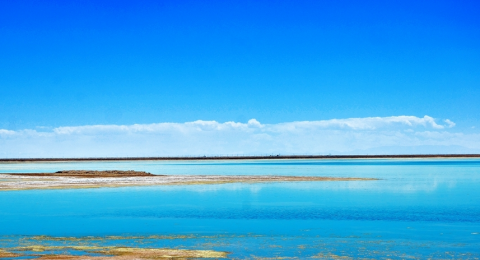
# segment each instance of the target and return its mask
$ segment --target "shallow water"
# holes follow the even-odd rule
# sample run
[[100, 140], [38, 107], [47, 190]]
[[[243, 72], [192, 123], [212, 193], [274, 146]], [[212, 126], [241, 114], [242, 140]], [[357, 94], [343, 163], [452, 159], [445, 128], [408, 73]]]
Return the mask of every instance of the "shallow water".
[[[54, 172], [58, 170], [81, 169], [106, 170], [110, 169], [147, 171], [155, 174], [294, 175], [381, 178], [377, 181], [280, 183], [133, 187], [69, 190], [14, 191], [0, 192], [0, 248], [39, 243], [53, 245], [60, 243], [72, 245], [78, 244], [153, 247], [173, 247], [193, 249], [209, 249], [231, 252], [230, 258], [249, 259], [255, 257], [293, 257], [304, 259], [314, 256], [326, 259], [344, 255], [354, 258], [397, 259], [413, 258], [458, 259], [479, 259], [480, 252], [480, 159], [424, 159], [402, 160], [373, 159], [369, 160], [272, 160], [238, 161], [171, 161], [24, 163], [0, 163], [0, 173], [25, 172]], [[39, 235], [58, 237], [75, 237], [96, 236], [97, 238], [61, 240], [33, 238]]]

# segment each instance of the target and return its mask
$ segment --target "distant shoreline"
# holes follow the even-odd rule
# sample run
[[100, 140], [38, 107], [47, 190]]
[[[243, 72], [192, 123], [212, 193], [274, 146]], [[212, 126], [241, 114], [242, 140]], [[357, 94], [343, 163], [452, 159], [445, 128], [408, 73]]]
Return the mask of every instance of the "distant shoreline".
[[4, 158], [0, 159], [0, 163], [3, 162], [47, 162], [70, 161], [171, 161], [194, 160], [265, 160], [272, 159], [270, 160], [287, 159], [389, 159], [430, 158], [480, 158], [480, 154], [411, 154], [409, 155], [277, 155], [255, 156], [187, 156], [165, 157], [94, 157], [90, 158], [86, 157], [82, 158]]

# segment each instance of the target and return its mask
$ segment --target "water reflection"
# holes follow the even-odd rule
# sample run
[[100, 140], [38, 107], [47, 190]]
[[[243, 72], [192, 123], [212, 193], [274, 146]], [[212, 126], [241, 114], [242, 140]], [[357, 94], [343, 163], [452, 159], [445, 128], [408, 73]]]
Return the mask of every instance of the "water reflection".
[[0, 172], [50, 172], [67, 169], [129, 169], [174, 174], [263, 174], [362, 177], [381, 178], [377, 181], [199, 185], [109, 188], [72, 190], [12, 191], [0, 193], [0, 235], [11, 236], [9, 241], [0, 239], [4, 246], [15, 245], [36, 235], [67, 236], [79, 237], [86, 236], [139, 235], [188, 236], [192, 239], [126, 238], [122, 240], [104, 239], [96, 244], [142, 246], [175, 247], [193, 249], [208, 249], [232, 252], [232, 258], [266, 257], [331, 258], [346, 256], [354, 258], [444, 258], [448, 251], [451, 258], [474, 259], [479, 257], [480, 234], [480, 169], [479, 160], [421, 161], [378, 161], [319, 162], [315, 161], [255, 162], [180, 163], [164, 162], [51, 163], [41, 164], [0, 164]]

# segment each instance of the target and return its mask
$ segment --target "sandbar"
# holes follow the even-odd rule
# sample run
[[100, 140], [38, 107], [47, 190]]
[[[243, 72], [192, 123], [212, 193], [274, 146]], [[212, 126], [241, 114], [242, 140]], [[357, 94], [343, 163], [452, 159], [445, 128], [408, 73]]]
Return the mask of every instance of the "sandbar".
[[59, 171], [55, 173], [20, 173], [0, 174], [0, 191], [17, 190], [48, 189], [67, 189], [90, 188], [115, 187], [136, 186], [180, 185], [200, 185], [215, 184], [238, 183], [256, 183], [279, 182], [334, 181], [368, 181], [379, 180], [374, 178], [327, 177], [307, 176], [295, 176], [261, 175], [257, 176], [249, 175], [155, 175], [147, 172], [129, 171]]

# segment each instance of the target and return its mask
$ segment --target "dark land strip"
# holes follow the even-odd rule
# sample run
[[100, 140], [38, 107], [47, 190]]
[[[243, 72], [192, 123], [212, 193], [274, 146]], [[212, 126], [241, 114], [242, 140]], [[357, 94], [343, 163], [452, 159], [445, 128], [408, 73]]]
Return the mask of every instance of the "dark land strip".
[[404, 155], [277, 155], [255, 156], [199, 156], [155, 157], [94, 157], [72, 158], [0, 158], [0, 162], [45, 162], [68, 161], [140, 161], [163, 160], [181, 161], [182, 160], [241, 160], [272, 159], [276, 160], [281, 159], [381, 159], [398, 158], [398, 159], [419, 158], [480, 158], [480, 154], [406, 154]]

